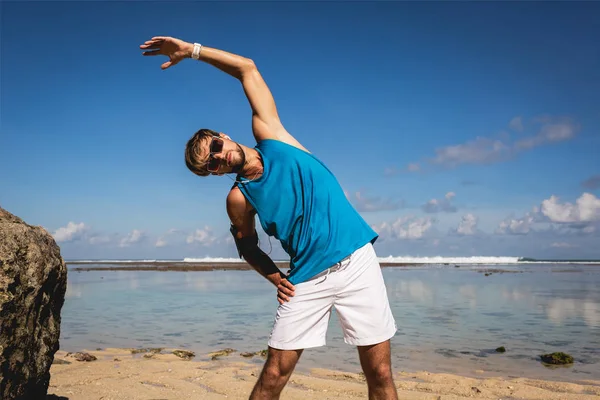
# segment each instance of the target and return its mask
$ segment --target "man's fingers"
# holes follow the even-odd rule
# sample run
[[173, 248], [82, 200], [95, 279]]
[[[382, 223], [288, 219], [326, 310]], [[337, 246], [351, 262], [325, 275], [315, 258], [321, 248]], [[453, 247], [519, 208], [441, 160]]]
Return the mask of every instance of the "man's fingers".
[[160, 49], [161, 47], [160, 45], [154, 44], [142, 44], [141, 46], [140, 44], [140, 49], [148, 49], [146, 50]]
[[166, 62], [161, 65], [161, 69], [165, 70], [165, 69], [169, 68], [172, 64], [172, 62], [170, 61], [168, 61]]
[[152, 56], [160, 54], [160, 50], [155, 50], [151, 51], [146, 51], [142, 53], [142, 55], [147, 56]]
[[289, 301], [289, 297], [282, 293], [283, 292], [278, 292], [278, 299], [285, 301]]
[[278, 287], [278, 291], [287, 295], [293, 297], [294, 293], [294, 290], [283, 286], [280, 284]]
[[293, 284], [286, 279], [283, 279], [280, 284], [284, 285], [287, 288], [291, 290], [294, 290], [295, 288]]

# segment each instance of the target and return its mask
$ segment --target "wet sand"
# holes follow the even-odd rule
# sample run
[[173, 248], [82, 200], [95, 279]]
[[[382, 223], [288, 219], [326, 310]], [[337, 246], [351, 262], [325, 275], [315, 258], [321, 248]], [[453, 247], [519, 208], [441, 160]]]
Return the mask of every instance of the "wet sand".
[[[251, 363], [236, 353], [209, 361], [185, 360], [171, 353], [171, 349], [164, 349], [158, 354], [148, 353], [133, 354], [129, 349], [107, 349], [87, 352], [98, 358], [93, 361], [76, 361], [73, 355], [60, 350], [55, 356], [55, 363], [52, 367], [48, 399], [73, 400], [143, 400], [189, 399], [193, 400], [234, 399], [247, 399], [259, 375], [264, 359], [257, 355]], [[584, 381], [572, 383], [529, 379], [525, 377], [517, 378], [477, 378], [446, 374], [435, 374], [427, 372], [404, 372], [396, 367], [394, 376], [400, 399], [413, 400], [499, 399], [508, 400], [522, 399], [531, 400], [596, 400], [600, 398], [600, 381]], [[320, 369], [312, 369], [309, 374], [295, 372], [281, 395], [282, 399], [297, 400], [324, 399], [367, 399], [367, 388], [363, 374], [359, 374]], [[60, 360], [66, 361], [71, 364], [59, 364]], [[473, 371], [477, 374], [485, 371]]]

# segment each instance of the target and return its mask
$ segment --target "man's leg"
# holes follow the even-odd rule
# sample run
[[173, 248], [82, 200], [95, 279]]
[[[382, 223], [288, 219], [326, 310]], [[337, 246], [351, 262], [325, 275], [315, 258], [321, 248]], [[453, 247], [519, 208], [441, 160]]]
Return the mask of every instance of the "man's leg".
[[362, 368], [367, 380], [369, 391], [369, 399], [388, 400], [394, 400], [398, 398], [392, 377], [390, 339], [395, 335], [397, 329], [394, 317], [392, 313], [387, 295], [387, 291], [380, 266], [374, 250], [371, 244], [367, 244], [353, 253], [345, 267], [336, 273], [335, 278], [338, 282], [338, 290], [334, 304], [344, 332], [344, 342], [357, 347]]
[[390, 339], [378, 344], [367, 346], [357, 346], [362, 368], [366, 378], [368, 386], [369, 400], [397, 400], [398, 396], [396, 388], [394, 384], [391, 363]]
[[288, 381], [303, 351], [304, 350], [280, 350], [269, 347], [268, 355], [260, 376], [250, 396], [250, 400], [270, 400], [279, 399], [280, 394]]

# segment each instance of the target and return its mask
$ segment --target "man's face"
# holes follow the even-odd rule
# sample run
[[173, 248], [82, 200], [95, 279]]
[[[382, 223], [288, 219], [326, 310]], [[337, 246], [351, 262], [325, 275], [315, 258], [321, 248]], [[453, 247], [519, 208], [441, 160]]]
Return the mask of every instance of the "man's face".
[[[244, 165], [245, 157], [240, 145], [228, 138], [230, 137], [221, 133], [219, 137], [223, 144], [221, 151], [215, 152], [210, 157], [211, 147], [211, 143], [213, 142], [213, 138], [209, 138], [203, 142], [202, 154], [205, 154], [205, 163], [208, 164], [212, 156], [213, 162], [218, 162], [218, 169], [215, 171], [211, 171], [212, 174], [221, 175], [228, 173], [238, 173]], [[218, 143], [213, 143], [213, 150], [218, 149]]]

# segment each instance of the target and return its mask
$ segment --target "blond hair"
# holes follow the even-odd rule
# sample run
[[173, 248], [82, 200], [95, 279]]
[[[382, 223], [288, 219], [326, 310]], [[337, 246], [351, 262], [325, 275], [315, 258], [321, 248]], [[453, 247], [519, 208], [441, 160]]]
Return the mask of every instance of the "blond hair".
[[205, 154], [203, 158], [201, 151], [201, 144], [209, 138], [216, 136], [220, 136], [218, 132], [204, 128], [197, 131], [187, 142], [185, 152], [185, 161], [186, 165], [190, 171], [199, 176], [207, 176], [211, 174], [207, 169], [207, 158]]

